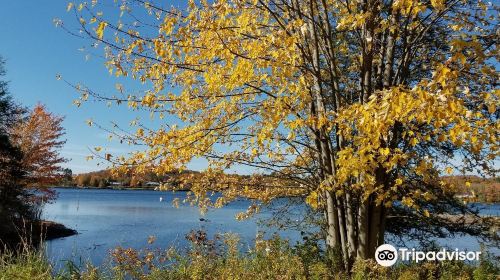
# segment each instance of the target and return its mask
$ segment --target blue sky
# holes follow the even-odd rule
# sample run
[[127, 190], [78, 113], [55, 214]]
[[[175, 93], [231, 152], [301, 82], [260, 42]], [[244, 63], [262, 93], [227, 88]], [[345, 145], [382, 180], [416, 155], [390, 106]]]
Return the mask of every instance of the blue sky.
[[[131, 112], [124, 108], [108, 108], [105, 103], [93, 102], [84, 103], [80, 109], [73, 105], [73, 100], [78, 99], [78, 94], [70, 87], [62, 81], [56, 80], [56, 75], [60, 73], [67, 81], [84, 84], [95, 90], [105, 92], [115, 91], [115, 84], [120, 81], [110, 75], [104, 66], [102, 59], [92, 56], [87, 60], [86, 53], [78, 50], [89, 44], [89, 40], [81, 40], [70, 35], [60, 28], [56, 28], [53, 22], [53, 18], [60, 18], [68, 27], [75, 26], [76, 21], [72, 13], [66, 13], [67, 0], [32, 0], [14, 1], [0, 0], [0, 33], [2, 37], [0, 44], [0, 54], [6, 61], [7, 78], [10, 82], [10, 92], [18, 102], [26, 106], [31, 107], [40, 102], [46, 105], [50, 111], [65, 117], [64, 124], [67, 142], [61, 154], [71, 160], [64, 166], [71, 168], [75, 174], [104, 168], [95, 161], [88, 161], [84, 158], [91, 153], [88, 149], [101, 145], [114, 154], [128, 152], [133, 148], [107, 140], [108, 134], [95, 127], [89, 127], [85, 121], [91, 118], [104, 125], [108, 125], [110, 121], [117, 121], [122, 124], [126, 124], [136, 117], [137, 113]], [[204, 165], [202, 161], [195, 161], [189, 167], [193, 169], [201, 169]], [[103, 49], [97, 49], [95, 53], [101, 53]]]
[[[32, 107], [39, 102], [45, 104], [50, 111], [65, 117], [64, 124], [67, 142], [61, 154], [71, 160], [63, 166], [71, 168], [76, 173], [86, 172], [104, 168], [95, 161], [88, 161], [84, 158], [90, 154], [89, 149], [100, 145], [113, 154], [127, 153], [134, 148], [107, 140], [108, 134], [95, 127], [89, 127], [85, 121], [91, 118], [102, 125], [109, 125], [111, 120], [125, 125], [138, 116], [137, 112], [132, 112], [125, 108], [108, 108], [104, 102], [88, 102], [78, 109], [73, 102], [79, 95], [69, 86], [55, 77], [59, 74], [72, 83], [82, 83], [99, 92], [116, 92], [115, 86], [117, 82], [125, 84], [126, 89], [131, 83], [120, 81], [110, 75], [103, 64], [103, 59], [93, 56], [86, 60], [86, 53], [79, 50], [83, 47], [88, 48], [90, 41], [79, 39], [56, 27], [53, 22], [54, 18], [59, 18], [70, 28], [77, 24], [73, 14], [66, 12], [68, 0], [26, 0], [18, 1], [0, 0], [0, 33], [2, 37], [0, 44], [0, 54], [6, 61], [7, 78], [10, 82], [10, 91], [17, 101], [25, 106]], [[195, 160], [188, 167], [195, 170], [203, 169], [206, 163], [202, 160]], [[186, 5], [186, 0], [165, 0], [164, 5]], [[247, 173], [249, 168], [237, 167], [235, 171]], [[106, 0], [105, 9], [112, 5], [112, 0]], [[109, 11], [104, 11], [107, 17], [112, 10], [116, 15], [116, 8]], [[99, 55], [103, 49], [95, 49]]]

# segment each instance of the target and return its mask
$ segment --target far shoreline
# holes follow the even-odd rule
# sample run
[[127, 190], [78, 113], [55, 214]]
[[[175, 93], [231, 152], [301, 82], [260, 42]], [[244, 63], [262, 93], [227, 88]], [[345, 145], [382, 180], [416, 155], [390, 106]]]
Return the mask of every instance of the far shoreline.
[[[52, 186], [51, 188], [71, 189], [86, 190], [114, 190], [118, 191], [122, 190], [135, 191], [147, 191], [170, 192], [187, 192], [191, 191], [190, 189], [186, 189], [166, 190], [157, 190], [153, 188], [149, 187], [130, 187], [124, 186], [102, 187], [89, 187], [69, 186]], [[500, 204], [500, 201], [483, 201], [479, 200], [477, 201], [468, 201], [465, 203], [478, 203], [487, 205], [491, 205]]]
[[144, 190], [153, 191], [174, 192], [188, 192], [191, 190], [187, 189], [169, 190], [155, 190], [154, 188], [136, 187], [119, 186], [113, 187], [88, 187], [68, 186], [52, 186], [51, 188], [71, 189], [88, 190]]

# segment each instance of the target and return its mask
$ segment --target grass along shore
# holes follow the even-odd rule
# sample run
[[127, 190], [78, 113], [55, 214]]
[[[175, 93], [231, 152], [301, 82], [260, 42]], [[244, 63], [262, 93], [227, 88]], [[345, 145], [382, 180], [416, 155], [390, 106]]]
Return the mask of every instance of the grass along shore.
[[191, 246], [183, 251], [172, 248], [165, 250], [136, 250], [129, 248], [117, 248], [110, 253], [109, 262], [105, 265], [97, 267], [89, 263], [78, 266], [68, 261], [63, 269], [55, 270], [43, 250], [34, 250], [24, 246], [17, 254], [7, 251], [0, 256], [0, 280], [23, 279], [78, 279], [87, 280], [110, 279], [225, 279], [351, 279], [355, 280], [370, 279], [379, 279], [383, 280], [396, 279], [406, 280], [441, 279], [457, 280], [462, 279], [487, 280], [499, 279], [500, 271], [499, 262], [484, 252], [479, 263], [469, 263], [458, 261], [430, 262], [422, 262], [418, 264], [398, 264], [390, 268], [381, 267], [372, 260], [357, 261], [349, 275], [336, 268], [340, 266], [339, 260], [333, 255], [326, 254], [315, 244], [311, 242], [291, 247], [287, 242], [276, 237], [269, 240], [258, 240], [252, 249], [244, 253], [240, 251], [238, 236], [228, 234], [208, 239], [204, 232], [194, 231], [185, 237], [191, 242]]

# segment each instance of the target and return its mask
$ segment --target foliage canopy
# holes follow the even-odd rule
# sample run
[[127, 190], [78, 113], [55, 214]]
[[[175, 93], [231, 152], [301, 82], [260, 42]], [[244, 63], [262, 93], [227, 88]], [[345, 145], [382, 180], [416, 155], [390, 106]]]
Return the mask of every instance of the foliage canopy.
[[[440, 178], [441, 174], [462, 171], [496, 175], [495, 162], [498, 158], [499, 105], [498, 72], [498, 6], [478, 0], [382, 1], [249, 0], [190, 1], [186, 10], [166, 9], [154, 3], [138, 1], [115, 1], [121, 15], [116, 22], [106, 19], [96, 1], [67, 7], [78, 15], [82, 33], [105, 46], [106, 65], [112, 75], [130, 77], [147, 85], [149, 89], [139, 93], [128, 92], [118, 83], [115, 96], [103, 95], [83, 86], [74, 86], [83, 93], [77, 104], [90, 97], [126, 105], [133, 110], [146, 110], [162, 121], [153, 130], [137, 121], [134, 134], [119, 134], [123, 141], [148, 147], [127, 157], [114, 157], [115, 164], [126, 167], [135, 166], [138, 172], [153, 170], [159, 174], [183, 168], [194, 158], [201, 157], [210, 160], [205, 179], [191, 186], [201, 205], [208, 205], [207, 190], [221, 191], [225, 195], [214, 204], [222, 205], [240, 195], [256, 197], [265, 202], [280, 195], [303, 194], [312, 207], [324, 212], [327, 245], [341, 249], [347, 268], [355, 257], [371, 257], [377, 245], [383, 243], [386, 220], [392, 209], [411, 214], [422, 221], [447, 212], [466, 211], [453, 202], [453, 187]], [[280, 178], [275, 181], [249, 180], [243, 183], [230, 180], [222, 172], [235, 165], [246, 165]]]

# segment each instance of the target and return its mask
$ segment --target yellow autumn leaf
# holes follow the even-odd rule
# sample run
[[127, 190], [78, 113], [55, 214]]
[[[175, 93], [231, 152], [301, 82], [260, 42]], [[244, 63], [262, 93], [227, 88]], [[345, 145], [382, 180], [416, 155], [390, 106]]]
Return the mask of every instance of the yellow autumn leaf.
[[488, 107], [488, 111], [491, 115], [492, 114], [496, 112], [496, 106], [493, 104], [489, 104]]
[[451, 167], [446, 167], [445, 170], [448, 175], [451, 175], [453, 172], [453, 168]]
[[431, 0], [431, 4], [434, 8], [438, 10], [442, 10], [445, 6], [444, 7], [445, 0]]
[[401, 203], [402, 201], [402, 204], [408, 207], [412, 207], [414, 204], [414, 200], [412, 198], [408, 197], [404, 196], [406, 197], [403, 197]]
[[418, 142], [417, 138], [413, 137], [410, 139], [410, 144], [411, 146], [415, 146], [419, 143]]
[[426, 208], [423, 212], [424, 216], [426, 217], [430, 217], [430, 214], [428, 210]]
[[379, 150], [380, 154], [384, 156], [385, 156], [389, 155], [390, 151], [390, 149], [388, 148], [382, 148], [380, 149]]
[[140, 137], [144, 136], [144, 129], [140, 128], [138, 130], [137, 128], [136, 134], [139, 138]]
[[98, 39], [102, 39], [104, 35], [104, 31], [107, 25], [107, 23], [103, 21], [101, 21], [96, 29], [95, 33], [96, 33]]
[[311, 192], [306, 198], [306, 203], [310, 205], [312, 208], [316, 209], [318, 206], [318, 196], [317, 192], [313, 191], [315, 192]]

